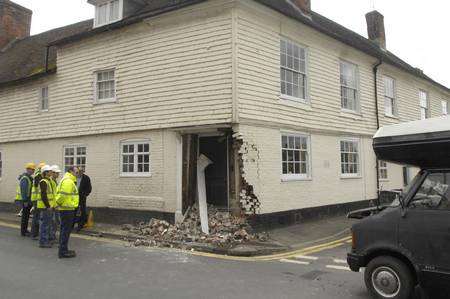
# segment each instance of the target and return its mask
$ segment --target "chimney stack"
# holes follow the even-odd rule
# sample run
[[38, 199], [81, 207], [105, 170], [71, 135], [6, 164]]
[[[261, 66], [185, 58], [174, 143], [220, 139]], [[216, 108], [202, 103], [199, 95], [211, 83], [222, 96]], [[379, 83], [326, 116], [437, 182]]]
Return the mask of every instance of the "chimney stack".
[[380, 13], [375, 10], [366, 14], [367, 29], [368, 33], [368, 37], [370, 40], [375, 42], [381, 48], [385, 50], [386, 50], [386, 41], [384, 21], [384, 16]]
[[298, 9], [305, 15], [309, 17], [310, 17], [311, 13], [311, 0], [287, 0], [290, 4], [295, 6]]
[[0, 50], [7, 46], [11, 41], [29, 36], [30, 34], [31, 25], [32, 11], [17, 4], [9, 0], [0, 0]]

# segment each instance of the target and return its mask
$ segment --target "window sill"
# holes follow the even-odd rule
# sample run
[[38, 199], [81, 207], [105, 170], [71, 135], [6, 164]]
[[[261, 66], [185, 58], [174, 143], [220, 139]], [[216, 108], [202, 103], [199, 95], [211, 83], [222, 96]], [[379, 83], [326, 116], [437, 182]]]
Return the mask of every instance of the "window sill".
[[389, 182], [389, 179], [379, 179], [380, 182]]
[[49, 112], [49, 109], [42, 109], [44, 110], [39, 110], [39, 113], [44, 113]]
[[127, 174], [121, 173], [120, 176], [122, 178], [147, 178], [152, 176], [152, 174], [151, 173], [145, 174]]
[[304, 110], [311, 111], [312, 109], [311, 105], [310, 104], [307, 100], [299, 98], [297, 98], [285, 95], [280, 95], [280, 96], [279, 100], [281, 104], [296, 108], [299, 108]]
[[399, 117], [395, 115], [387, 114], [383, 115], [388, 118], [399, 120]]
[[340, 115], [343, 117], [350, 118], [354, 120], [362, 120], [362, 114], [359, 112], [351, 110], [343, 109], [341, 109], [341, 111]]
[[343, 179], [361, 179], [362, 177], [362, 176], [358, 174], [356, 175], [345, 175], [341, 174], [340, 178]]
[[305, 177], [297, 176], [299, 177], [293, 176], [282, 176], [281, 178], [281, 182], [286, 182], [303, 181], [312, 181], [312, 178], [310, 177]]
[[101, 105], [105, 104], [118, 103], [117, 98], [112, 98], [110, 99], [94, 100], [93, 105]]

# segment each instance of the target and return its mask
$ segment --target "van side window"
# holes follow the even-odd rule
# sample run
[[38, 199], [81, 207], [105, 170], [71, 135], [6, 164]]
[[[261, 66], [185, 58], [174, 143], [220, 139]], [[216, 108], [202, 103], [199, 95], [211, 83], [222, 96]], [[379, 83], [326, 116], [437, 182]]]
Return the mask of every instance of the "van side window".
[[428, 175], [427, 177], [414, 197], [411, 203], [411, 207], [415, 208], [430, 209], [442, 210], [446, 210], [450, 211], [450, 172], [436, 172]]

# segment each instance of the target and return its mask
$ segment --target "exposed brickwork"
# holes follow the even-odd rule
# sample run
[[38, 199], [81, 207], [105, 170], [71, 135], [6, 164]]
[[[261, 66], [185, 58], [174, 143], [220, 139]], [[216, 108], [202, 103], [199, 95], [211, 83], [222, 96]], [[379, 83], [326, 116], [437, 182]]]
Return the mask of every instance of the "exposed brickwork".
[[12, 40], [26, 37], [30, 35], [31, 21], [32, 15], [32, 11], [21, 6], [20, 6], [13, 2], [8, 0], [0, 0], [0, 49], [1, 49], [8, 45]]

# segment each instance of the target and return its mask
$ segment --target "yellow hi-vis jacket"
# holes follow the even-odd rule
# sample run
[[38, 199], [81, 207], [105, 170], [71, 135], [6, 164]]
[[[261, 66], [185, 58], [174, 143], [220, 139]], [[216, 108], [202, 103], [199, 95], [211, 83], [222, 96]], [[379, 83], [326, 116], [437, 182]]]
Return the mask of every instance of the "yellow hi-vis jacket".
[[[47, 192], [47, 197], [50, 207], [52, 208], [56, 206], [55, 199], [55, 192], [50, 179], [45, 178], [40, 181], [42, 182], [43, 180], [46, 184], [47, 185], [47, 189], [46, 194]], [[46, 207], [43, 201], [41, 195], [37, 201], [37, 208], [40, 209], [45, 209]]]
[[[33, 183], [31, 194], [31, 201], [34, 202], [39, 201], [41, 197], [41, 193], [39, 184], [38, 183], [36, 187], [34, 184], [34, 182]], [[41, 175], [41, 171], [39, 168], [35, 170], [35, 172], [32, 177], [33, 177], [33, 181], [34, 180], [40, 175]]]
[[75, 176], [68, 172], [67, 172], [59, 184], [57, 189], [56, 196], [56, 205], [58, 210], [74, 210], [78, 208], [79, 202], [79, 198], [78, 189], [76, 185], [77, 180]]

